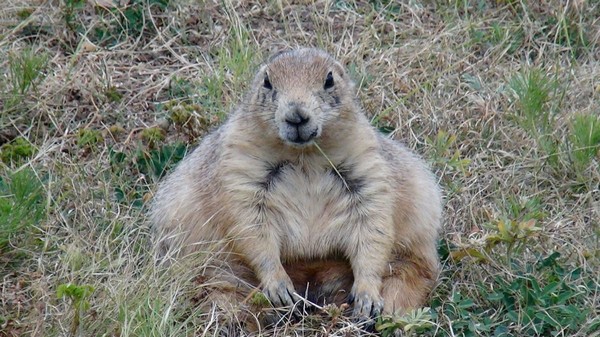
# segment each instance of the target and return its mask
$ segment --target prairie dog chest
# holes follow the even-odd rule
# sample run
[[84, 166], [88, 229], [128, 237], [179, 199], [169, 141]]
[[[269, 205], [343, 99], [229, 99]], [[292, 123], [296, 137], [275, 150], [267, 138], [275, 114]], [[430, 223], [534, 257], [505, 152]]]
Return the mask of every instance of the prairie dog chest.
[[279, 235], [283, 255], [313, 257], [326, 255], [332, 251], [344, 249], [344, 236], [349, 234], [358, 203], [358, 195], [364, 182], [364, 178], [353, 177], [352, 168], [344, 165], [339, 165], [334, 169], [330, 164], [314, 163], [295, 163], [288, 161], [281, 161], [267, 167], [266, 173], [263, 184], [263, 191], [256, 200], [262, 210], [265, 223], [272, 227]]

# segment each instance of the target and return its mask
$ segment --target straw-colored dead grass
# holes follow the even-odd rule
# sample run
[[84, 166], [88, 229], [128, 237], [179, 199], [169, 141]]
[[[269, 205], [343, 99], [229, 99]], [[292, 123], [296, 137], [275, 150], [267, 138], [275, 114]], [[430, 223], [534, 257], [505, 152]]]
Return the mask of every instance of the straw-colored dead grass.
[[[204, 336], [228, 329], [230, 335], [238, 335], [239, 321], [223, 327], [223, 312], [198, 310], [197, 303], [205, 285], [197, 277], [203, 256], [167, 268], [154, 259], [145, 208], [162, 170], [171, 167], [166, 158], [178, 155], [224, 119], [246, 90], [248, 81], [262, 59], [282, 47], [309, 46], [325, 48], [343, 62], [359, 86], [358, 96], [373, 124], [420, 152], [431, 162], [446, 193], [446, 218], [440, 249], [445, 267], [424, 318], [388, 319], [386, 333], [415, 323], [420, 334], [451, 336], [509, 336], [524, 335], [597, 336], [600, 332], [600, 278], [600, 190], [599, 151], [583, 164], [574, 161], [574, 115], [600, 116], [600, 5], [593, 1], [337, 1], [297, 2], [150, 0], [138, 1], [6, 0], [0, 13], [0, 98], [1, 188], [21, 171], [43, 186], [43, 219], [6, 235], [10, 244], [0, 247], [0, 336]], [[279, 324], [262, 332], [266, 335], [367, 335], [363, 328], [336, 314], [336, 308], [327, 308], [292, 321], [285, 316]], [[510, 81], [536, 70], [553, 86], [534, 116], [534, 129], [527, 129], [527, 107]], [[19, 64], [31, 65], [36, 55], [45, 64], [24, 82], [15, 81], [26, 72]], [[10, 157], [18, 138], [30, 143], [34, 154]], [[0, 188], [0, 199], [15, 202], [14, 190]], [[92, 291], [56, 294], [68, 285]], [[538, 117], [549, 111], [549, 120]], [[536, 134], [545, 125], [546, 134]]]

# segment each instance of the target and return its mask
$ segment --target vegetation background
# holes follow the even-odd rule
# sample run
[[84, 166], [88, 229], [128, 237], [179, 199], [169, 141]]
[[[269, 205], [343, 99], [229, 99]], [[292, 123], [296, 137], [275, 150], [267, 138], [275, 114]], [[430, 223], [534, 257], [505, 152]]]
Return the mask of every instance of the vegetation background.
[[[344, 63], [357, 83], [358, 97], [375, 127], [413, 148], [431, 163], [445, 191], [445, 225], [439, 246], [444, 268], [427, 308], [399, 317], [382, 317], [376, 327], [382, 335], [465, 336], [600, 336], [600, 3], [596, 0], [495, 0], [318, 1], [102, 0], [3, 0], [0, 19], [0, 336], [210, 336], [223, 329], [220, 312], [202, 312], [195, 306], [205, 285], [197, 277], [200, 266], [186, 263], [166, 268], [155, 261], [145, 214], [159, 178], [211, 129], [220, 124], [240, 99], [259, 63], [278, 48], [313, 46], [327, 50]], [[370, 334], [329, 307], [262, 331], [263, 335], [353, 336]]]

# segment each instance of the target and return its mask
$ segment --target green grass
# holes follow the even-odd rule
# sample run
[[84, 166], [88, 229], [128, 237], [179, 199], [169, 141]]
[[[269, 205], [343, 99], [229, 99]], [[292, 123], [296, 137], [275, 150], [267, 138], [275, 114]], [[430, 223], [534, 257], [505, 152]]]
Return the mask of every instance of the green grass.
[[35, 231], [35, 226], [39, 226], [45, 215], [46, 201], [46, 196], [43, 186], [35, 172], [29, 169], [25, 169], [15, 172], [7, 172], [8, 174], [0, 176], [0, 252], [6, 252], [15, 251], [21, 248], [25, 249], [34, 240], [31, 240]]
[[[597, 336], [600, 332], [600, 169], [600, 108], [598, 20], [600, 5], [593, 1], [482, 1], [478, 0], [325, 2], [296, 4], [285, 1], [232, 3], [228, 1], [144, 0], [124, 2], [66, 0], [50, 2], [8, 0], [0, 14], [0, 103], [0, 176], [0, 336], [201, 336], [239, 329], [239, 321], [227, 326], [224, 312], [206, 310], [199, 303], [211, 286], [198, 278], [205, 256], [192, 256], [167, 267], [156, 259], [146, 212], [158, 182], [201, 138], [225, 120], [242, 97], [260, 62], [278, 49], [302, 45], [323, 47], [337, 57], [356, 81], [357, 95], [373, 125], [423, 155], [435, 170], [445, 194], [445, 219], [439, 247], [443, 269], [426, 307], [399, 317], [381, 317], [375, 327], [382, 336], [392, 336], [402, 329], [405, 336]], [[265, 336], [310, 335], [327, 336], [370, 335], [341, 314], [340, 308], [330, 306], [262, 331]], [[260, 307], [260, 295], [249, 300]]]
[[572, 146], [571, 152], [573, 164], [579, 172], [588, 168], [591, 162], [597, 157], [600, 150], [600, 117], [597, 115], [577, 115], [572, 118], [572, 122], [570, 130], [570, 142]]
[[42, 71], [47, 63], [47, 56], [44, 51], [36, 50], [32, 48], [27, 48], [22, 50], [8, 54], [8, 80], [11, 89], [5, 89], [4, 98], [4, 106], [2, 110], [6, 114], [10, 113], [13, 109], [20, 108], [25, 109], [23, 102], [25, 96], [31, 89], [35, 89], [36, 85], [43, 76]]

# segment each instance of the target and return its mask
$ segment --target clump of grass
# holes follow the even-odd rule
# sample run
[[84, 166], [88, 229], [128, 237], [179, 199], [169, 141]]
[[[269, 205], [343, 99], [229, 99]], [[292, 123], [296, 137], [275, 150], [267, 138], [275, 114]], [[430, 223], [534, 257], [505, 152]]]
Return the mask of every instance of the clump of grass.
[[33, 170], [29, 169], [21, 169], [23, 170], [0, 175], [0, 252], [11, 250], [10, 246], [10, 242], [15, 241], [15, 247], [25, 247], [28, 240], [32, 239], [31, 233], [34, 229], [45, 216], [46, 206], [46, 196], [43, 185]]
[[512, 78], [509, 85], [516, 95], [517, 99], [516, 121], [538, 144], [546, 157], [546, 161], [554, 167], [558, 166], [558, 153], [559, 151], [558, 142], [554, 134], [555, 120], [554, 114], [549, 104], [551, 98], [557, 87], [556, 81], [539, 69], [532, 68], [523, 71]]
[[[203, 79], [201, 89], [200, 102], [205, 106], [208, 114], [216, 116], [221, 120], [225, 120], [225, 112], [241, 98], [241, 93], [247, 89], [247, 84], [251, 78], [253, 72], [251, 71], [257, 60], [257, 50], [252, 46], [245, 43], [250, 36], [249, 30], [240, 20], [237, 13], [230, 13], [230, 19], [238, 23], [231, 28], [230, 37], [225, 45], [223, 45], [214, 52], [215, 64], [209, 75]], [[226, 81], [230, 78], [235, 81]]]
[[9, 143], [5, 144], [0, 147], [0, 157], [2, 161], [7, 164], [14, 162], [18, 162], [24, 159], [30, 158], [35, 154], [36, 150], [34, 146], [26, 139], [22, 137], [18, 137]]
[[135, 165], [140, 172], [156, 179], [158, 179], [166, 174], [166, 172], [184, 157], [187, 147], [182, 143], [176, 143], [174, 144], [168, 144], [152, 149], [145, 150], [141, 148], [137, 150]]
[[579, 173], [587, 168], [594, 158], [600, 158], [600, 117], [596, 115], [584, 115], [580, 114], [575, 116], [572, 120], [570, 132], [570, 140], [572, 147], [571, 151], [573, 163]]
[[110, 126], [108, 129], [109, 134], [114, 138], [116, 138], [120, 135], [124, 133], [125, 133], [125, 128], [124, 130], [123, 126], [118, 123]]
[[432, 159], [436, 165], [438, 165], [443, 168], [465, 172], [471, 161], [471, 160], [462, 156], [460, 150], [456, 146], [457, 137], [442, 130], [440, 130], [434, 138], [425, 137], [425, 141], [431, 146], [432, 152]]
[[17, 54], [9, 55], [9, 77], [13, 88], [13, 92], [22, 95], [26, 94], [30, 88], [35, 86], [40, 77], [47, 62], [47, 56], [43, 53], [39, 53], [31, 49], [26, 49]]
[[474, 46], [482, 49], [482, 52], [487, 52], [488, 50], [493, 48], [499, 51], [505, 51], [510, 54], [515, 54], [522, 46], [524, 42], [524, 33], [520, 27], [507, 26], [503, 23], [499, 22], [493, 22], [490, 26], [483, 29], [476, 27], [472, 27], [470, 30], [470, 34], [471, 42]]
[[9, 53], [8, 60], [8, 76], [11, 87], [5, 100], [5, 104], [2, 110], [6, 113], [10, 113], [15, 108], [22, 105], [25, 96], [31, 88], [35, 88], [37, 84], [44, 75], [43, 70], [46, 66], [48, 58], [46, 53], [37, 51], [31, 48], [26, 48], [14, 53]]
[[86, 1], [84, 0], [63, 0], [63, 18], [66, 25], [68, 29], [76, 33], [80, 28], [79, 24], [76, 22], [77, 18], [78, 11], [84, 8]]
[[466, 177], [469, 173], [468, 169], [471, 162], [470, 158], [465, 158], [458, 147], [457, 140], [457, 136], [441, 130], [433, 137], [425, 136], [425, 141], [429, 146], [429, 159], [437, 169], [444, 173], [444, 183], [446, 187], [446, 192], [449, 196], [460, 192], [461, 186], [458, 180], [453, 177], [458, 174]]
[[101, 131], [89, 128], [83, 128], [78, 131], [77, 136], [76, 142], [79, 147], [86, 148], [93, 148], [97, 144], [103, 141], [104, 139], [102, 135]]
[[584, 182], [589, 179], [585, 172], [591, 162], [597, 155], [600, 142], [600, 120], [597, 116], [590, 114], [577, 114], [568, 118], [570, 125], [569, 129], [559, 128], [553, 111], [556, 107], [549, 105], [557, 88], [557, 84], [555, 80], [544, 74], [538, 69], [531, 69], [514, 76], [509, 85], [517, 96], [517, 109], [516, 118], [517, 124], [525, 130], [537, 143], [545, 159], [558, 174], [575, 174], [579, 180]]
[[589, 49], [590, 43], [585, 30], [578, 21], [578, 17], [571, 12], [564, 12], [559, 14], [547, 16], [543, 32], [544, 34], [548, 35], [552, 42], [568, 48], [573, 58], [581, 56], [583, 52]]
[[194, 104], [172, 100], [168, 102], [164, 105], [164, 109], [169, 113], [169, 118], [172, 122], [176, 130], [182, 134], [186, 135], [190, 143], [195, 141], [200, 136], [206, 132], [213, 125], [217, 124], [219, 120], [217, 116], [209, 116], [204, 107], [198, 104]]
[[146, 142], [150, 148], [153, 148], [157, 146], [160, 142], [164, 141], [165, 137], [165, 133], [164, 130], [157, 126], [153, 126], [142, 130], [141, 135], [142, 140]]
[[111, 86], [107, 87], [104, 93], [104, 94], [109, 101], [112, 102], [118, 102], [122, 99], [123, 95], [123, 94], [119, 92], [118, 88], [117, 88], [114, 86]]
[[114, 197], [117, 202], [135, 207], [140, 209], [151, 197], [151, 190], [147, 183], [155, 183], [179, 162], [184, 156], [187, 151], [187, 146], [183, 143], [177, 142], [173, 144], [164, 144], [151, 148], [141, 145], [136, 148], [129, 151], [119, 151], [112, 148], [109, 152], [109, 161], [112, 174], [121, 177], [125, 177], [129, 174], [133, 174], [137, 177], [141, 176], [145, 179], [138, 178], [134, 181], [127, 179], [114, 186]]

